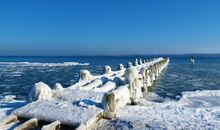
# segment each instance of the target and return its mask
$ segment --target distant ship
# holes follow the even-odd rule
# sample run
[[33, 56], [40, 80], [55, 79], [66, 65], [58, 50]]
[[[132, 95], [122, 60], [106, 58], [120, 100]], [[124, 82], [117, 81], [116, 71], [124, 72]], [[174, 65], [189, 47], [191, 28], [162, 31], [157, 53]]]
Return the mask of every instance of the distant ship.
[[192, 55], [190, 60], [193, 65], [195, 62], [194, 56]]

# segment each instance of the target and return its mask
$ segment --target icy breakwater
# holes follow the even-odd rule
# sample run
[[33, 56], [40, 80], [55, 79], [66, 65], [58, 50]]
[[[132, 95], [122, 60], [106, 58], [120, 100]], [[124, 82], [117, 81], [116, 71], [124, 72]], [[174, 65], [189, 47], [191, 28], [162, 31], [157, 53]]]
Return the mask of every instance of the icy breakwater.
[[[161, 72], [165, 69], [169, 62], [169, 59], [159, 58], [147, 61], [137, 60], [133, 63], [129, 62], [126, 69], [123, 64], [119, 64], [118, 71], [112, 71], [110, 66], [105, 66], [103, 75], [97, 76], [91, 75], [88, 70], [80, 70], [80, 78], [79, 82], [67, 88], [63, 88], [62, 85], [57, 83], [52, 89], [46, 84], [42, 82], [36, 83], [33, 87], [29, 94], [29, 99], [30, 103], [25, 106], [15, 110], [12, 115], [8, 117], [3, 119], [2, 125], [7, 125], [11, 122], [17, 121], [20, 117], [30, 119], [25, 122], [17, 127], [15, 127], [19, 129], [29, 127], [31, 123], [33, 128], [38, 125], [38, 120], [43, 121], [49, 122], [48, 127], [52, 126], [56, 123], [56, 127], [61, 125], [68, 125], [74, 127], [78, 129], [91, 129], [101, 118], [112, 119], [116, 118], [120, 109], [128, 104], [133, 105], [138, 104], [142, 97], [142, 92], [147, 90], [148, 87], [152, 86], [154, 82], [159, 76]], [[57, 120], [60, 122], [53, 122]]]

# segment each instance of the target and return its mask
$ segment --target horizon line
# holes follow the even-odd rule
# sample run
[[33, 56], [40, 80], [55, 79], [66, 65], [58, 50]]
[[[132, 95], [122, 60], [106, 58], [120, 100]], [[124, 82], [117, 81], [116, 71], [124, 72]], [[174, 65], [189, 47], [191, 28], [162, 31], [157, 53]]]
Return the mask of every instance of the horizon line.
[[107, 55], [103, 54], [93, 55], [0, 55], [0, 57], [82, 57], [97, 56], [107, 56], [111, 57], [124, 56], [153, 56], [168, 55], [220, 55], [220, 53], [167, 53], [153, 54], [149, 53], [151, 54], [129, 54], [113, 55]]

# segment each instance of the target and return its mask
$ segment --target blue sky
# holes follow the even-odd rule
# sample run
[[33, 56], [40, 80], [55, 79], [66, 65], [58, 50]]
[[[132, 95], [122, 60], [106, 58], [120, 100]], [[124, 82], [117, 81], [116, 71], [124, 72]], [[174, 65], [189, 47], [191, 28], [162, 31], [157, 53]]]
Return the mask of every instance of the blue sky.
[[220, 53], [220, 1], [214, 0], [99, 0], [101, 1], [93, 0], [43, 0], [0, 0], [0, 55], [106, 55], [155, 54], [163, 53], [167, 54], [196, 53]]

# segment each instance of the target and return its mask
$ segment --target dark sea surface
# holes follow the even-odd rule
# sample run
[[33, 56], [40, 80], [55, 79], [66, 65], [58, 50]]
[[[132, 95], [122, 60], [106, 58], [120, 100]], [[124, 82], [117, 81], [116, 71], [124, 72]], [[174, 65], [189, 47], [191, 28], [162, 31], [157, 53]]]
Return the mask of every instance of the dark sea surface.
[[[102, 56], [68, 57], [4, 57], [0, 57], [0, 96], [3, 97], [7, 95], [16, 95], [18, 99], [26, 99], [29, 92], [31, 88], [36, 82], [43, 81], [51, 87], [53, 87], [55, 83], [61, 83], [65, 87], [67, 87], [78, 81], [79, 75], [79, 71], [82, 69], [87, 69], [94, 75], [102, 74], [104, 69], [104, 65], [110, 65], [113, 70], [117, 70], [118, 63], [121, 63], [125, 65], [130, 61], [134, 62], [136, 58], [149, 59], [156, 56], [148, 55], [150, 56]], [[220, 55], [195, 55], [195, 63], [194, 65], [190, 63], [190, 55], [162, 55], [165, 57], [170, 57], [170, 63], [167, 69], [162, 73], [160, 77], [150, 89], [149, 87], [149, 91], [153, 92], [164, 98], [178, 99], [181, 95], [181, 93], [186, 91], [205, 90], [220, 90]], [[65, 62], [70, 62], [89, 63], [89, 65], [80, 64], [78, 65], [71, 65], [68, 63], [62, 63]]]

